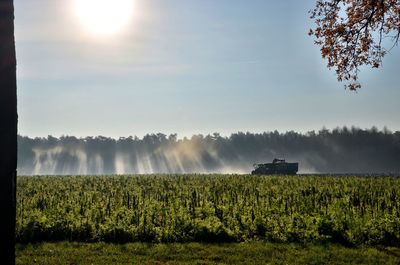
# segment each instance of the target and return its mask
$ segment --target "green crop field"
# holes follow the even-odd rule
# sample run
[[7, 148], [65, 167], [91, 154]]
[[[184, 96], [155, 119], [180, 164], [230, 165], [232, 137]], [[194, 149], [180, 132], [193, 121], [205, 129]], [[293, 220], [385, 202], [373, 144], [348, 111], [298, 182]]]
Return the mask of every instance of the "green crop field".
[[147, 175], [145, 176], [127, 176], [19, 177], [17, 195], [17, 242], [21, 244], [55, 241], [104, 242], [120, 243], [135, 242], [168, 243], [177, 242], [212, 242], [217, 243], [259, 241], [278, 243], [314, 244], [331, 243], [353, 246], [377, 245], [398, 246], [400, 241], [400, 178], [392, 177], [347, 177], [293, 176], [204, 175]]

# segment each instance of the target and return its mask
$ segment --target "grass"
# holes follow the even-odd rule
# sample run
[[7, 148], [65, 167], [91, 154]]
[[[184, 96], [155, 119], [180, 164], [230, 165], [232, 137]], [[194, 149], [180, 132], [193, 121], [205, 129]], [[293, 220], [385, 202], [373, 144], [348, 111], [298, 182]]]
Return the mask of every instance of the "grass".
[[338, 245], [309, 245], [287, 244], [277, 244], [260, 242], [216, 244], [191, 243], [155, 244], [137, 243], [123, 244], [91, 243], [81, 243], [62, 242], [58, 243], [48, 243], [16, 245], [17, 265], [28, 264], [58, 265], [65, 264], [71, 265], [134, 264], [254, 264], [339, 264], [373, 264], [400, 265], [400, 248], [391, 247], [379, 248], [366, 247], [348, 248]]

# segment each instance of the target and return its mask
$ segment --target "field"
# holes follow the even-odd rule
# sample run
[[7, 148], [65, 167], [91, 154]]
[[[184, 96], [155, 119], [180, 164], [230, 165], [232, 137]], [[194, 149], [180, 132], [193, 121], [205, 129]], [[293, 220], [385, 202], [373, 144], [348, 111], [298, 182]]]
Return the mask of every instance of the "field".
[[400, 238], [400, 178], [392, 177], [380, 177], [260, 176], [226, 175], [147, 175], [145, 176], [129, 176], [19, 177], [17, 197], [17, 242], [24, 245], [29, 243], [57, 241], [98, 242], [125, 243], [132, 242], [166, 243], [181, 242], [201, 242], [216, 243], [260, 241], [276, 243], [317, 244], [338, 244], [346, 246], [399, 246]]

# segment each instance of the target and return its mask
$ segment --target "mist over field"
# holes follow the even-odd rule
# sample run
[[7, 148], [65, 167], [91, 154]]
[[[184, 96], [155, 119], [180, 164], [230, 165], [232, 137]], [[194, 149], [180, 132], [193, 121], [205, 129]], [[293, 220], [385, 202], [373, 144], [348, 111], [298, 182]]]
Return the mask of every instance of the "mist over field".
[[146, 135], [142, 138], [132, 137], [114, 139], [100, 136], [96, 137], [77, 138], [72, 136], [37, 138], [19, 136], [18, 141], [19, 145], [18, 170], [19, 175], [66, 174], [70, 175], [85, 174], [138, 174], [161, 173], [250, 173], [253, 163], [263, 163], [270, 162], [274, 158], [284, 158], [288, 161], [299, 162], [299, 173], [400, 173], [400, 132], [391, 132], [385, 129], [380, 131], [375, 128], [364, 130], [356, 128], [349, 129], [345, 127], [331, 130], [323, 129], [317, 132], [312, 131], [305, 134], [293, 132], [281, 133], [277, 132], [255, 133], [235, 133], [227, 137], [223, 137], [216, 133], [212, 135], [194, 135], [190, 138], [180, 138], [176, 135], [152, 134]]

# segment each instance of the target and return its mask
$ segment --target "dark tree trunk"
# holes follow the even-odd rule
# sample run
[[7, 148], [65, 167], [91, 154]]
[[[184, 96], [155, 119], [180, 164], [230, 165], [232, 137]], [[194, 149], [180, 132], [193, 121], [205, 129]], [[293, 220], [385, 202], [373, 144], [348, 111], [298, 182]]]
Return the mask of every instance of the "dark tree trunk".
[[16, 85], [16, 64], [14, 34], [14, 15], [13, 0], [0, 0], [0, 216], [0, 232], [1, 251], [0, 264], [15, 264], [15, 229], [16, 207], [16, 177], [17, 155], [17, 108]]

